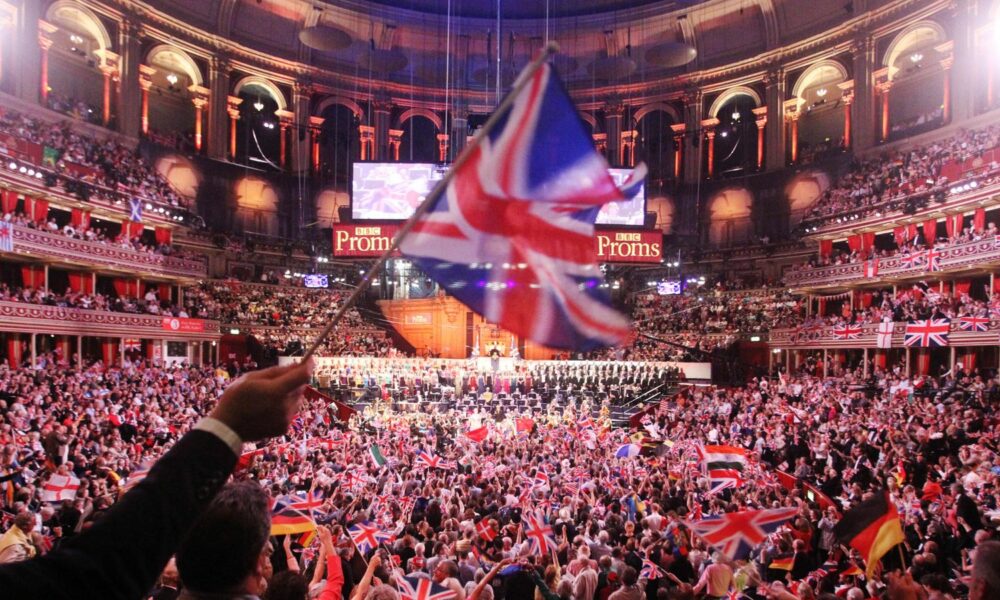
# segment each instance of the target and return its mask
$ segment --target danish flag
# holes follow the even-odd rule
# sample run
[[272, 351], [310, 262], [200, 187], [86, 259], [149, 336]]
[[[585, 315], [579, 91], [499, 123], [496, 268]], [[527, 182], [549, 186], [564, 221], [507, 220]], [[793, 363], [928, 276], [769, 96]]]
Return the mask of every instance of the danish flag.
[[769, 510], [756, 510], [728, 513], [710, 517], [689, 523], [690, 529], [707, 543], [733, 560], [745, 559], [753, 548], [761, 543], [772, 533], [798, 513], [798, 509], [793, 507]]
[[904, 344], [906, 346], [929, 347], [949, 346], [950, 319], [929, 319], [927, 320], [916, 320], [906, 325]]
[[366, 554], [382, 543], [391, 541], [394, 537], [390, 532], [383, 531], [373, 524], [367, 521], [363, 521], [347, 529], [352, 540], [361, 554]]
[[487, 519], [484, 519], [478, 523], [477, 522], [476, 528], [478, 535], [487, 541], [493, 541], [497, 536], [497, 532], [492, 527]]
[[44, 484], [42, 492], [42, 501], [47, 502], [58, 502], [75, 499], [80, 485], [80, 480], [72, 475], [67, 475], [53, 474], [48, 481]]
[[547, 555], [554, 551], [557, 547], [554, 539], [554, 530], [550, 525], [546, 524], [542, 515], [536, 512], [532, 512], [524, 516], [524, 535], [529, 540], [531, 547], [532, 553], [543, 556]]
[[550, 347], [585, 350], [617, 344], [629, 336], [629, 321], [612, 308], [602, 283], [593, 237], [595, 219], [602, 205], [626, 200], [637, 192], [646, 170], [641, 164], [620, 190], [608, 172], [605, 160], [596, 152], [572, 102], [550, 64], [545, 63], [533, 73], [491, 130], [463, 154], [448, 186], [428, 212], [417, 220], [411, 234], [400, 241], [401, 251], [460, 301], [506, 330]]
[[855, 325], [845, 325], [841, 327], [836, 327], [831, 330], [834, 338], [839, 340], [858, 339], [862, 332], [861, 326]]
[[960, 319], [959, 325], [960, 329], [967, 331], [974, 331], [985, 332], [989, 330], [990, 320], [988, 317], [962, 316]]

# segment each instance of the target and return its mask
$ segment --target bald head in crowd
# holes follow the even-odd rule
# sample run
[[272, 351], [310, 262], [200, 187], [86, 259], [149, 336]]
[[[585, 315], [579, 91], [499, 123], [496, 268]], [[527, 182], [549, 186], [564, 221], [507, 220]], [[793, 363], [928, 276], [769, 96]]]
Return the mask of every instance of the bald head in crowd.
[[987, 541], [976, 547], [972, 570], [971, 580], [969, 584], [969, 600], [991, 600], [1000, 598], [1000, 541]]

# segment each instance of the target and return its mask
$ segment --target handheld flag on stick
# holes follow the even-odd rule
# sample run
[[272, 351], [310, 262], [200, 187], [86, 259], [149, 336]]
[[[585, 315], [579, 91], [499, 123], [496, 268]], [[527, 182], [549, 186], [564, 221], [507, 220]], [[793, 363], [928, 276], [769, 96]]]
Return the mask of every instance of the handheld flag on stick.
[[895, 546], [903, 542], [904, 537], [898, 512], [895, 506], [890, 500], [887, 492], [883, 491], [864, 501], [845, 513], [833, 530], [838, 540], [859, 551], [864, 559], [866, 566], [866, 574], [870, 578], [881, 558]]

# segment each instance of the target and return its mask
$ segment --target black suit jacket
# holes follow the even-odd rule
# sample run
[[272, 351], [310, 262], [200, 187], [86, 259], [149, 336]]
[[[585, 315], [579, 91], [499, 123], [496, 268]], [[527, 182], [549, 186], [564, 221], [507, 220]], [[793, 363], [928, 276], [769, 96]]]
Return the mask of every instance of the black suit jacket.
[[235, 466], [237, 458], [229, 447], [213, 434], [193, 429], [153, 466], [148, 475], [108, 511], [87, 531], [68, 540], [57, 549], [44, 556], [24, 562], [0, 565], [0, 599], [119, 599], [138, 600], [152, 588], [157, 578], [192, 523], [222, 487]]

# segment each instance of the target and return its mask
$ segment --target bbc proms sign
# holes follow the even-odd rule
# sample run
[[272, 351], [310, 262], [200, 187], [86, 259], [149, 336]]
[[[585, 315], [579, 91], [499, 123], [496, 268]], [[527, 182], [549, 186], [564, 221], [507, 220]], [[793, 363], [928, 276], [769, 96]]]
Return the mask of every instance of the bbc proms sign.
[[[595, 236], [595, 243], [599, 262], [640, 263], [659, 263], [662, 256], [662, 234], [658, 231], [612, 230], [598, 230]], [[372, 258], [380, 256], [390, 245], [394, 236], [398, 233], [400, 226], [394, 224], [368, 225], [344, 225], [333, 226], [333, 256], [344, 258]]]

